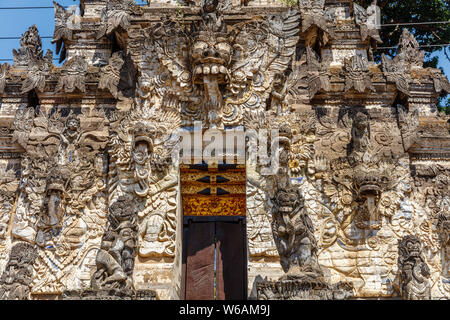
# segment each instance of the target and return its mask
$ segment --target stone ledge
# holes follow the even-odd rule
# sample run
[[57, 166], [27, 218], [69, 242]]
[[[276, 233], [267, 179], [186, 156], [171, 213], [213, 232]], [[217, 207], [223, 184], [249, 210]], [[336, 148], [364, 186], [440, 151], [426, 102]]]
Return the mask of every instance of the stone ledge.
[[157, 292], [153, 290], [137, 290], [135, 294], [131, 296], [115, 290], [97, 290], [99, 291], [91, 290], [72, 290], [63, 292], [62, 296], [62, 300], [158, 300]]
[[334, 285], [330, 285], [323, 281], [311, 279], [284, 279], [276, 281], [259, 281], [256, 286], [257, 288], [257, 299], [260, 300], [348, 300], [354, 298], [353, 289], [353, 285], [349, 283], [340, 282]]

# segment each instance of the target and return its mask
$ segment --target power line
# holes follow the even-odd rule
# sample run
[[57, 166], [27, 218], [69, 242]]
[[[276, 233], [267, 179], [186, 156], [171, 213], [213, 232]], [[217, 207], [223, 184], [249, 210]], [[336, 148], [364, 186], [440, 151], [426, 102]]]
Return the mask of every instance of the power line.
[[[19, 40], [22, 38], [20, 37], [17, 36], [13, 37], [0, 37], [0, 40]], [[40, 36], [41, 39], [51, 39], [54, 37], [50, 36]]]
[[[430, 22], [420, 22], [400, 23], [395, 23], [381, 24], [378, 26], [383, 27], [393, 26], [412, 25], [420, 25], [441, 24], [449, 24], [450, 22], [450, 21], [434, 21]], [[26, 6], [24, 7], [0, 7], [0, 10], [25, 10], [44, 9], [54, 9], [54, 6]], [[75, 4], [71, 6], [61, 6], [67, 9], [77, 4]]]
[[[446, 43], [448, 44], [436, 44], [432, 45], [434, 44], [426, 45], [421, 45], [418, 47], [442, 47], [449, 46], [450, 44], [450, 43]], [[393, 46], [391, 47], [378, 47], [377, 50], [388, 49], [395, 49], [399, 47], [397, 46]]]
[[[0, 7], [0, 10], [15, 10], [32, 9], [54, 9], [54, 7], [52, 6], [36, 6], [32, 7]], [[68, 8], [66, 5], [64, 8]]]
[[[8, 59], [0, 59], [0, 61], [14, 61], [14, 59], [10, 58], [6, 58]], [[54, 61], [59, 61], [59, 58], [53, 58]]]
[[418, 22], [404, 23], [400, 23], [384, 24], [378, 25], [382, 27], [389, 26], [393, 26], [410, 25], [422, 25], [439, 24], [446, 24], [450, 23], [450, 21], [436, 21], [432, 22]]

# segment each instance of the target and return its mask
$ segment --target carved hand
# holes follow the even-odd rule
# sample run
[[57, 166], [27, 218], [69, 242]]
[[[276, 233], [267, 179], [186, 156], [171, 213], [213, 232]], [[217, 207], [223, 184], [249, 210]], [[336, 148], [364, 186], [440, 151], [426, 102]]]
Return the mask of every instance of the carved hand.
[[323, 156], [314, 156], [314, 164], [316, 171], [316, 173], [326, 171], [328, 168], [328, 163], [327, 159]]

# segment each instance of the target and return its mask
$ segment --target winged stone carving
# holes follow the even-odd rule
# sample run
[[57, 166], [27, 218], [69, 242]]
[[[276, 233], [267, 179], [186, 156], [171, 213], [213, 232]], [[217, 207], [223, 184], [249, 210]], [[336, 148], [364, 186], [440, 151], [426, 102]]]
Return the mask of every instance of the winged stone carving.
[[46, 54], [43, 59], [37, 60], [31, 59], [28, 64], [28, 70], [27, 77], [22, 85], [21, 92], [24, 93], [28, 92], [36, 88], [38, 91], [43, 92], [45, 88], [46, 81], [46, 77], [50, 72], [53, 65], [53, 54], [51, 50], [48, 50]]
[[97, 34], [97, 39], [101, 38], [102, 36], [111, 34], [119, 27], [123, 28], [125, 31], [130, 25], [131, 14], [139, 14], [141, 9], [138, 5], [135, 4], [134, 0], [109, 0], [105, 8], [102, 13], [102, 23], [99, 31]]
[[117, 98], [119, 93], [118, 90], [118, 86], [120, 79], [120, 74], [122, 67], [124, 64], [124, 60], [121, 52], [117, 52], [110, 58], [108, 66], [102, 67], [100, 72], [99, 89], [108, 89], [115, 98]]
[[68, 93], [72, 92], [76, 89], [78, 89], [82, 92], [86, 92], [85, 84], [86, 76], [88, 68], [88, 64], [85, 59], [81, 56], [75, 56], [64, 63], [60, 78], [59, 79], [55, 91], [56, 92], [63, 90]]
[[331, 61], [330, 59], [325, 59], [321, 62], [317, 54], [311, 47], [307, 46], [306, 48], [306, 52], [302, 58], [300, 64], [295, 68], [293, 73], [289, 80], [289, 91], [293, 96], [301, 94], [302, 89], [306, 89], [308, 93], [308, 97], [310, 100], [321, 90], [328, 91], [331, 89], [329, 68]]
[[368, 89], [374, 92], [376, 91], [372, 83], [371, 78], [371, 74], [368, 67], [368, 63], [366, 58], [360, 55], [355, 55], [349, 59], [345, 59], [344, 71], [345, 77], [345, 87], [344, 92], [348, 92], [352, 88], [361, 93]]
[[[316, 43], [316, 40], [320, 37], [322, 37], [325, 44], [327, 42], [329, 37], [334, 38], [335, 36], [333, 28], [328, 25], [330, 19], [326, 12], [325, 7], [325, 0], [300, 0], [299, 5], [300, 11], [302, 15], [302, 26], [301, 30], [303, 34], [305, 34], [307, 39], [306, 41], [307, 45], [312, 46]], [[323, 35], [319, 34], [318, 30], [322, 30]]]
[[363, 42], [369, 37], [373, 38], [375, 40], [379, 43], [382, 43], [377, 26], [377, 10], [379, 13], [379, 9], [376, 4], [378, 2], [375, 0], [366, 10], [359, 5], [355, 3], [353, 4], [355, 13], [355, 19], [356, 23], [360, 26], [360, 31]]
[[[189, 25], [167, 20], [154, 26], [150, 31], [150, 40], [135, 49], [133, 56], [141, 71], [140, 90], [143, 93], [147, 92], [146, 98], [154, 103], [169, 104], [177, 106], [181, 111], [183, 120], [187, 123], [197, 120], [202, 120], [211, 126], [219, 127], [236, 125], [242, 122], [244, 113], [266, 110], [266, 102], [272, 93], [275, 78], [283, 75], [291, 63], [298, 39], [299, 13], [291, 9], [278, 16], [270, 16], [266, 19], [256, 19], [227, 26], [219, 10], [209, 7], [203, 10], [201, 22]], [[141, 36], [131, 34], [130, 39], [134, 37], [137, 44]], [[148, 53], [157, 52], [157, 59]]]
[[[398, 53], [392, 60], [382, 53], [382, 66], [383, 72], [388, 81], [395, 83], [398, 90], [407, 95], [410, 96], [411, 94], [409, 86], [411, 82], [418, 80], [420, 83], [420, 79], [414, 79], [418, 76], [413, 74], [412, 69], [420, 69], [422, 68], [425, 55], [425, 52], [421, 50], [418, 42], [412, 34], [407, 29], [403, 29], [398, 48]], [[450, 84], [448, 80], [439, 69], [428, 68], [429, 72], [421, 76], [433, 81], [435, 92], [440, 93], [443, 91], [450, 92]]]
[[81, 29], [80, 20], [80, 16], [76, 16], [76, 10], [73, 6], [67, 10], [62, 6], [54, 1], [53, 1], [55, 12], [55, 28], [52, 40], [52, 44], [56, 44], [56, 54], [60, 54], [59, 62], [61, 63], [66, 57], [66, 46], [65, 42], [73, 40], [73, 31], [76, 30]]

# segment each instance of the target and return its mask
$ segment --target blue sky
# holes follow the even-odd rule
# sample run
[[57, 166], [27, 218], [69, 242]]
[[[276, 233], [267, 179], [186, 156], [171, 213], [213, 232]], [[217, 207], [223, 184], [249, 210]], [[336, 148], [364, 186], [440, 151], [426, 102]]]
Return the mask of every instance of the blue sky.
[[[34, 9], [32, 10], [0, 10], [0, 37], [20, 37], [31, 25], [36, 24], [41, 36], [52, 36], [54, 25], [54, 9]], [[36, 6], [53, 6], [52, 0], [0, 0], [0, 7], [13, 7]], [[0, 59], [13, 59], [12, 49], [20, 47], [20, 40], [6, 40], [0, 39]], [[450, 61], [444, 55], [442, 51], [433, 53], [439, 55], [440, 59], [439, 67], [443, 68], [448, 78], [450, 78]], [[49, 48], [55, 53], [55, 45], [51, 45], [51, 39], [42, 39], [44, 52]], [[57, 2], [63, 6], [78, 5], [80, 0], [58, 0]], [[146, 3], [142, 0], [136, 0], [137, 3]], [[13, 61], [6, 61], [11, 64]], [[4, 63], [5, 61], [0, 61], [0, 63]], [[53, 63], [57, 64], [57, 60]]]

